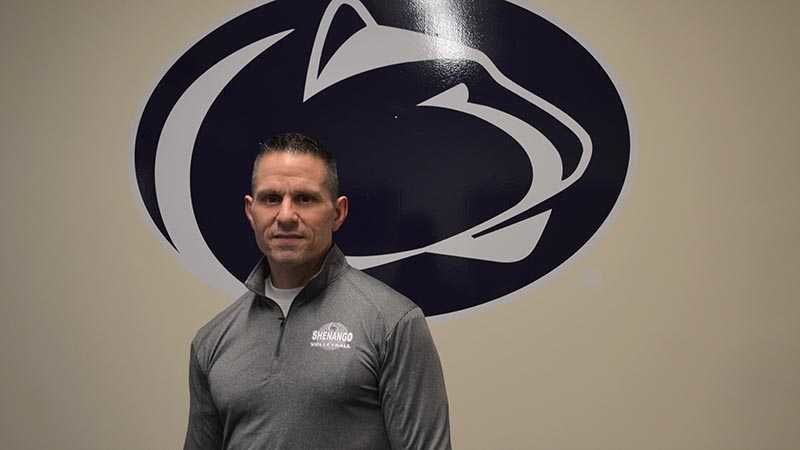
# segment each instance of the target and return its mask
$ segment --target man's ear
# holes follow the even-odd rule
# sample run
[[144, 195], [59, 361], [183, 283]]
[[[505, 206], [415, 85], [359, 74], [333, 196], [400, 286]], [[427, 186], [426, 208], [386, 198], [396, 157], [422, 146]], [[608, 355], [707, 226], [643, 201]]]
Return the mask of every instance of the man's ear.
[[254, 202], [254, 198], [247, 193], [244, 197], [244, 211], [247, 218], [253, 228], [253, 216], [252, 209]]
[[334, 207], [336, 211], [336, 216], [334, 220], [333, 231], [337, 231], [341, 227], [345, 220], [347, 216], [349, 207], [349, 199], [345, 196], [339, 196], [334, 202]]

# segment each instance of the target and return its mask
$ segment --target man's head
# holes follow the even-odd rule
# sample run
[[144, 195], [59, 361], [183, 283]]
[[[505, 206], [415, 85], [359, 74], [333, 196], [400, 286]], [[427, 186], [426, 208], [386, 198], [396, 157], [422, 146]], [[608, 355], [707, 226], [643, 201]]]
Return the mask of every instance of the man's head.
[[339, 185], [337, 165], [335, 157], [332, 153], [325, 148], [314, 138], [298, 133], [283, 133], [271, 137], [267, 142], [260, 145], [260, 150], [254, 161], [251, 179], [251, 193], [255, 193], [255, 184], [258, 166], [261, 158], [269, 154], [279, 152], [286, 152], [298, 154], [305, 154], [315, 156], [324, 163], [327, 171], [325, 183], [331, 197], [334, 199], [339, 196]]
[[251, 194], [245, 196], [245, 213], [253, 229], [258, 246], [269, 262], [273, 283], [278, 287], [296, 287], [306, 282], [318, 270], [322, 260], [332, 243], [332, 233], [339, 229], [348, 214], [348, 198], [338, 195], [338, 180], [335, 160], [332, 154], [322, 148], [316, 140], [299, 134], [291, 133], [276, 136], [263, 146], [254, 163]]

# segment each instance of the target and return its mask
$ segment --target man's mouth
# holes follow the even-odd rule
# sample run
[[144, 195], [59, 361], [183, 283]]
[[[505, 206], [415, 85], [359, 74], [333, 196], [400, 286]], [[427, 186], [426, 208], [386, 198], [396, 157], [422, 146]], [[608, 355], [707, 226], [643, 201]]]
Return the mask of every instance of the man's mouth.
[[291, 234], [276, 234], [271, 237], [271, 239], [276, 240], [298, 240], [303, 239], [303, 235]]

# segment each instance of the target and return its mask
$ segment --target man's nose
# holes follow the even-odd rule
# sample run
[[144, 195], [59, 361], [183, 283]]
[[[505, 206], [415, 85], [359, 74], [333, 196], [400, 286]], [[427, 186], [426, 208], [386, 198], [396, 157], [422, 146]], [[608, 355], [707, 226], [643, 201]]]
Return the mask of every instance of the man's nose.
[[297, 223], [297, 215], [293, 204], [292, 199], [287, 197], [282, 200], [276, 219], [280, 225], [291, 225]]

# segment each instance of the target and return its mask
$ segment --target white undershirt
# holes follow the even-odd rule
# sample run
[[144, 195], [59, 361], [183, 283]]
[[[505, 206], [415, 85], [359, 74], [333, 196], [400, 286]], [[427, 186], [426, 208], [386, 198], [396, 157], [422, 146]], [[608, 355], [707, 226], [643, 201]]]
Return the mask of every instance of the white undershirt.
[[285, 317], [286, 316], [293, 301], [297, 295], [302, 290], [304, 286], [302, 286], [295, 288], [286, 289], [276, 288], [273, 284], [270, 277], [268, 277], [265, 283], [265, 293], [267, 297], [275, 301], [281, 309]]

